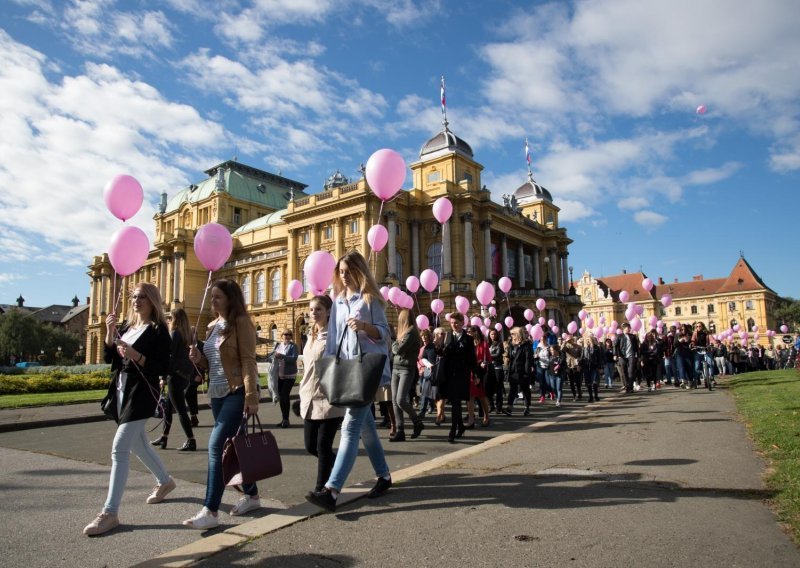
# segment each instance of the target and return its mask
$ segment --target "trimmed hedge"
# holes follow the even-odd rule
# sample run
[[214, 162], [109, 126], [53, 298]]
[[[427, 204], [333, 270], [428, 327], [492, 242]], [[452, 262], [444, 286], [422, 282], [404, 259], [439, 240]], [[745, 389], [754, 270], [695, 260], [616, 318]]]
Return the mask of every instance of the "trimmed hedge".
[[111, 379], [109, 370], [96, 370], [90, 373], [72, 374], [62, 370], [51, 371], [47, 374], [37, 374], [25, 376], [0, 375], [0, 394], [16, 394], [74, 391], [107, 389]]
[[15, 376], [26, 375], [48, 375], [55, 372], [62, 372], [68, 374], [74, 374], [76, 375], [92, 373], [96, 371], [110, 371], [110, 365], [106, 364], [94, 364], [90, 365], [54, 366], [44, 366], [20, 368], [18, 367], [4, 367], [0, 366], [0, 375], [11, 375]]

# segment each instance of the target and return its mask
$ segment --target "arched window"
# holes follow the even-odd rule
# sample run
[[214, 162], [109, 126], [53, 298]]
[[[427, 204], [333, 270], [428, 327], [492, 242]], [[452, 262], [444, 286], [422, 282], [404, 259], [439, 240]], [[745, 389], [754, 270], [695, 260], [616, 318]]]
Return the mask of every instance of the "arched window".
[[750, 332], [756, 324], [755, 325], [755, 320], [752, 318], [748, 318], [747, 321], [747, 331]]
[[279, 337], [280, 332], [276, 324], [273, 324], [270, 329], [270, 336], [273, 342], [276, 343], [280, 342], [280, 335]]
[[242, 279], [241, 283], [241, 287], [244, 298], [245, 304], [251, 304], [250, 287], [250, 275], [245, 275]]
[[256, 303], [260, 304], [265, 301], [265, 277], [263, 271], [258, 273], [256, 280]]
[[435, 271], [440, 278], [442, 274], [442, 247], [441, 243], [432, 243], [428, 249], [427, 254], [427, 267]]
[[281, 299], [281, 270], [275, 270], [271, 276], [271, 301], [277, 301]]
[[405, 282], [404, 273], [403, 257], [398, 251], [396, 254], [396, 276], [400, 282]]

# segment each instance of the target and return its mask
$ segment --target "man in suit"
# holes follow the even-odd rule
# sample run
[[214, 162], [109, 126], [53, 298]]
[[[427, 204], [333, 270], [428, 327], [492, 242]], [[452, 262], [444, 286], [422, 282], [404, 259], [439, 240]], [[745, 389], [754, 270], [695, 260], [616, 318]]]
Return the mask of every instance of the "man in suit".
[[480, 376], [481, 370], [477, 361], [474, 342], [471, 336], [463, 330], [463, 317], [459, 312], [450, 316], [451, 331], [445, 338], [443, 346], [443, 360], [444, 384], [440, 386], [442, 397], [450, 401], [452, 418], [448, 441], [453, 444], [455, 439], [463, 436], [465, 429], [462, 413], [462, 401], [469, 399], [469, 387], [471, 372]]
[[639, 339], [637, 335], [632, 333], [630, 324], [626, 322], [622, 326], [623, 333], [617, 337], [614, 345], [615, 359], [619, 364], [619, 367], [622, 372], [622, 377], [625, 384], [625, 392], [629, 393], [633, 391], [633, 385], [637, 368], [637, 361], [640, 345]]

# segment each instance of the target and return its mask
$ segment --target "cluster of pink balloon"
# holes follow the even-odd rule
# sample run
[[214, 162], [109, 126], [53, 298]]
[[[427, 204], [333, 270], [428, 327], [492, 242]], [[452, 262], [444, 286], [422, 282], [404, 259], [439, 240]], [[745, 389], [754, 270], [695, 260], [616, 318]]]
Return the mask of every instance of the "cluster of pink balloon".
[[[138, 271], [147, 259], [150, 246], [149, 241], [145, 233], [138, 227], [130, 225], [125, 225], [112, 235], [108, 250], [109, 260], [116, 273], [121, 276], [127, 276]], [[141, 208], [143, 201], [143, 188], [133, 176], [122, 174], [114, 177], [105, 186], [103, 195], [106, 206], [113, 215], [124, 222], [133, 217]]]

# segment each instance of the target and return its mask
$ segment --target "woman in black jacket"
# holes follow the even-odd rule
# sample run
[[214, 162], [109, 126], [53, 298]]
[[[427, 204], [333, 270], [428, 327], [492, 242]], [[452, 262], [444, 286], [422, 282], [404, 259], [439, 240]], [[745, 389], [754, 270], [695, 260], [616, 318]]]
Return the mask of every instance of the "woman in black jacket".
[[510, 417], [514, 402], [517, 398], [518, 392], [522, 391], [525, 404], [523, 415], [527, 416], [530, 412], [531, 396], [530, 388], [532, 371], [534, 364], [533, 353], [531, 343], [527, 340], [523, 329], [515, 326], [510, 332], [511, 339], [507, 353], [508, 361], [509, 392], [507, 408], [503, 412]]
[[463, 315], [456, 313], [451, 316], [450, 321], [452, 332], [446, 336], [442, 350], [443, 362], [443, 385], [440, 386], [441, 396], [450, 402], [452, 417], [448, 441], [453, 444], [455, 439], [462, 437], [465, 431], [462, 413], [462, 401], [468, 400], [471, 374], [480, 375], [481, 371], [476, 359], [474, 340], [463, 330]]
[[105, 361], [111, 364], [113, 376], [109, 390], [101, 405], [105, 413], [112, 417], [118, 425], [112, 448], [112, 465], [108, 495], [102, 511], [83, 531], [88, 536], [103, 534], [119, 525], [118, 512], [128, 475], [130, 464], [130, 454], [134, 453], [156, 478], [157, 484], [145, 501], [149, 504], [160, 503], [175, 487], [175, 483], [157, 454], [150, 445], [145, 434], [145, 423], [155, 412], [159, 396], [159, 377], [166, 374], [169, 366], [171, 341], [163, 313], [160, 295], [157, 287], [148, 283], [137, 284], [131, 299], [131, 305], [127, 320], [118, 331], [115, 313], [106, 318]]
[[413, 423], [413, 432], [410, 438], [417, 438], [425, 426], [411, 404], [409, 395], [422, 342], [419, 332], [408, 309], [402, 309], [398, 316], [397, 338], [392, 345], [393, 360], [391, 386], [394, 412], [397, 425], [397, 429], [394, 435], [389, 438], [389, 442], [396, 442], [405, 441], [404, 420], [404, 411]]

